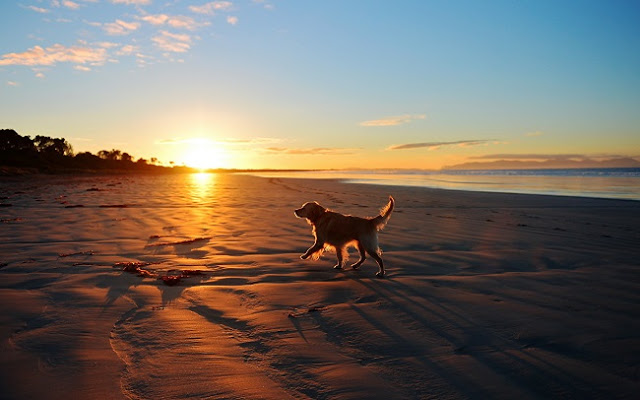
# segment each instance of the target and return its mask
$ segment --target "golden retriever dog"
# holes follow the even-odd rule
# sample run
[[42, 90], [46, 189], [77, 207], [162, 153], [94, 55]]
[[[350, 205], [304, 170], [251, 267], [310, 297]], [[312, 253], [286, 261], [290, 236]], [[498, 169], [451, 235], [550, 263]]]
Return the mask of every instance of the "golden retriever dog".
[[361, 258], [355, 263], [351, 265], [353, 269], [358, 269], [365, 260], [365, 251], [378, 263], [379, 270], [375, 275], [380, 278], [384, 277], [385, 271], [383, 262], [378, 244], [378, 231], [384, 228], [388, 221], [394, 208], [394, 200], [390, 195], [388, 204], [381, 209], [377, 217], [364, 218], [345, 215], [325, 209], [316, 202], [307, 202], [300, 208], [294, 211], [295, 216], [299, 218], [306, 218], [311, 227], [316, 242], [299, 258], [304, 259], [311, 257], [316, 260], [321, 256], [325, 249], [336, 249], [338, 263], [333, 267], [340, 270], [343, 266], [343, 260], [348, 258], [347, 247], [352, 246], [357, 247]]

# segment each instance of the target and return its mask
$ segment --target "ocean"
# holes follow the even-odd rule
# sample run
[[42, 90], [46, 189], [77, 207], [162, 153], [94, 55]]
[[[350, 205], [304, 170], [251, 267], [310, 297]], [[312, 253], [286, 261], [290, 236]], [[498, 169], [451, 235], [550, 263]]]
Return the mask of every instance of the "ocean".
[[640, 200], [640, 168], [596, 168], [592, 169], [541, 169], [513, 170], [444, 170], [436, 171], [414, 170], [342, 170], [251, 173], [253, 175], [275, 177], [291, 177], [321, 179], [338, 179], [346, 182], [385, 185], [414, 186], [444, 189], [512, 193], [517, 193], [623, 199]]

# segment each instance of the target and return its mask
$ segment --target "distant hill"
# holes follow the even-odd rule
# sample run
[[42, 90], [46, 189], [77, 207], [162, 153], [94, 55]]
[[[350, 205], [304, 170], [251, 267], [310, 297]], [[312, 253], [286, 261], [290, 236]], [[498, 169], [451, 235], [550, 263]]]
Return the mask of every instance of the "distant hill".
[[578, 160], [573, 160], [569, 159], [561, 160], [530, 161], [510, 160], [500, 160], [485, 162], [471, 162], [442, 167], [446, 170], [459, 170], [463, 169], [474, 170], [513, 169], [561, 169], [584, 168], [640, 168], [640, 161], [632, 158], [613, 158], [600, 161], [590, 159]]

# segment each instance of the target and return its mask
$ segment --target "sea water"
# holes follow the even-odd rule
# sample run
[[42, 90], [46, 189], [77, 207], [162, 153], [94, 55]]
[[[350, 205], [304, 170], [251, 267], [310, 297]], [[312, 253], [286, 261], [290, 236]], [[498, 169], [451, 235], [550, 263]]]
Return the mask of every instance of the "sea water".
[[512, 193], [520, 193], [619, 199], [640, 200], [640, 168], [597, 168], [593, 169], [523, 169], [491, 170], [442, 170], [436, 171], [414, 170], [340, 170], [318, 171], [274, 172], [255, 173], [254, 175], [274, 177], [290, 177], [324, 179], [338, 179], [345, 182], [387, 185], [412, 186], [446, 189]]

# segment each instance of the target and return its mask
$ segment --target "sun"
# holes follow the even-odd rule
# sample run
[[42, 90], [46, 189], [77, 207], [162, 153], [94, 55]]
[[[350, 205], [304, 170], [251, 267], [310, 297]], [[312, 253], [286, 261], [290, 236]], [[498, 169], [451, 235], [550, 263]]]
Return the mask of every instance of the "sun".
[[183, 156], [183, 162], [186, 166], [198, 169], [202, 171], [210, 169], [223, 168], [227, 165], [228, 159], [228, 154], [220, 147], [208, 140], [197, 140], [191, 141]]

